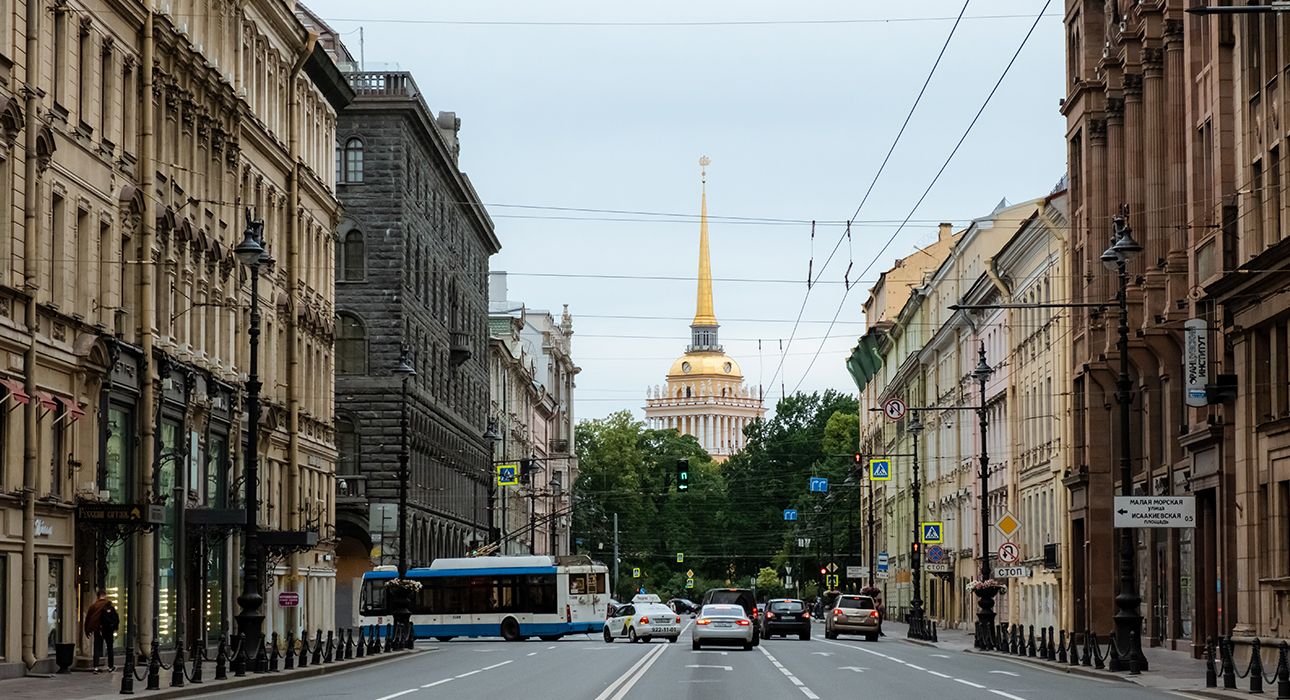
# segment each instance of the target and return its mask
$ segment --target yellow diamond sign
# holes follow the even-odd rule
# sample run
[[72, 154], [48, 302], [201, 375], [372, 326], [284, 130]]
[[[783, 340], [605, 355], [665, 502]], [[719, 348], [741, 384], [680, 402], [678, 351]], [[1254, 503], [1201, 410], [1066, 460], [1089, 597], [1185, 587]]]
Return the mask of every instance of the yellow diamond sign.
[[1005, 513], [1006, 514], [995, 523], [995, 527], [999, 529], [1004, 535], [1010, 538], [1021, 527], [1021, 523], [1015, 518], [1011, 514]]

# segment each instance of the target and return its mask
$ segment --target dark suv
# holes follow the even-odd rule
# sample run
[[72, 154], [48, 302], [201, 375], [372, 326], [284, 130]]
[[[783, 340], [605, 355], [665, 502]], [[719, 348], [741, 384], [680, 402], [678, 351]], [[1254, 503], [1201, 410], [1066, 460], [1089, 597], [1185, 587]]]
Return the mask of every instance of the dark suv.
[[715, 588], [707, 591], [704, 596], [701, 605], [706, 606], [712, 604], [736, 604], [741, 606], [752, 623], [753, 629], [753, 646], [759, 645], [760, 636], [760, 624], [757, 605], [753, 591], [749, 589], [725, 588]]
[[771, 599], [766, 605], [765, 617], [762, 621], [762, 636], [768, 639], [778, 634], [786, 637], [791, 634], [795, 634], [802, 640], [809, 640], [811, 625], [807, 606], [804, 601], [796, 599]]

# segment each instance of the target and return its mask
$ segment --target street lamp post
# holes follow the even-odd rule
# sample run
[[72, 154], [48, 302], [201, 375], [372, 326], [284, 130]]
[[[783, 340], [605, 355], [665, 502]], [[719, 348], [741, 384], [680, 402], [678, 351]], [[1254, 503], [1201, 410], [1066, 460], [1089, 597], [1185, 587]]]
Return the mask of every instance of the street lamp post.
[[[1113, 220], [1115, 241], [1100, 258], [1108, 269], [1117, 272], [1119, 277], [1119, 300], [1118, 352], [1120, 356], [1120, 372], [1116, 383], [1119, 408], [1120, 448], [1120, 477], [1122, 496], [1133, 496], [1130, 428], [1131, 381], [1129, 375], [1128, 338], [1129, 334], [1127, 289], [1128, 283], [1127, 264], [1142, 252], [1142, 247], [1131, 237], [1131, 231], [1123, 216], [1115, 216]], [[1142, 615], [1139, 610], [1141, 599], [1137, 591], [1134, 529], [1122, 528], [1120, 534], [1120, 590], [1114, 601], [1118, 609], [1114, 616], [1116, 649], [1120, 651], [1118, 663], [1113, 662], [1112, 670], [1146, 671], [1149, 665], [1141, 650]]]
[[242, 591], [236, 600], [241, 610], [235, 617], [242, 640], [243, 650], [234, 663], [244, 670], [249, 650], [255, 649], [255, 673], [267, 672], [267, 660], [263, 672], [260, 667], [260, 657], [263, 653], [263, 601], [261, 580], [264, 554], [258, 539], [258, 427], [260, 416], [260, 394], [261, 384], [258, 377], [258, 351], [261, 318], [259, 308], [258, 284], [259, 278], [258, 271], [265, 255], [262, 241], [264, 221], [253, 219], [249, 208], [245, 212], [247, 223], [243, 241], [233, 250], [238, 258], [250, 271], [250, 293], [249, 364], [246, 383], [248, 424], [244, 471], [246, 495], [246, 519], [243, 531], [244, 561]]
[[[992, 579], [989, 549], [989, 533], [990, 523], [988, 499], [988, 467], [989, 463], [987, 435], [988, 431], [988, 411], [986, 397], [986, 383], [994, 371], [986, 362], [984, 343], [982, 341], [979, 351], [979, 362], [972, 374], [979, 384], [980, 390], [980, 401], [977, 409], [981, 435], [980, 458], [980, 502], [981, 554], [982, 558], [981, 571], [981, 581], [984, 582]], [[986, 650], [994, 649], [994, 626], [996, 615], [994, 611], [996, 588], [983, 588], [978, 591], [978, 632], [976, 640], [976, 647]]]
[[905, 430], [912, 435], [913, 449], [913, 478], [912, 482], [913, 524], [913, 540], [911, 544], [912, 595], [909, 625], [911, 636], [922, 634], [923, 612], [923, 602], [921, 596], [921, 549], [918, 544], [921, 540], [920, 521], [921, 489], [919, 475], [918, 436], [924, 430], [917, 413], [913, 413], [911, 422]]
[[[399, 547], [398, 552], [399, 578], [406, 578], [408, 567], [408, 551], [406, 531], [409, 472], [408, 431], [409, 424], [407, 403], [409, 379], [416, 375], [415, 369], [407, 362], [407, 346], [402, 349], [400, 363], [392, 372], [401, 377], [399, 477], [398, 530]], [[406, 635], [411, 613], [407, 606], [406, 595], [399, 596], [397, 608], [391, 612], [395, 622], [396, 635], [392, 645], [396, 649], [401, 649]]]
[[548, 518], [550, 553], [552, 557], [557, 556], [556, 545], [557, 540], [556, 533], [556, 505], [557, 491], [561, 485], [559, 480], [553, 475], [548, 485], [551, 490], [551, 506], [548, 514]]

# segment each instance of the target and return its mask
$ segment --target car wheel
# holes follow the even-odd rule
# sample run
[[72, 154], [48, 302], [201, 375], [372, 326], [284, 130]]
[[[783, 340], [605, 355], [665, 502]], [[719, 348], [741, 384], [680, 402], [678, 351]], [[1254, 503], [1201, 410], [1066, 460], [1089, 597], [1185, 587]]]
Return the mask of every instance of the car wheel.
[[871, 633], [866, 635], [867, 641], [874, 642], [878, 641], [878, 635], [875, 633]]
[[607, 626], [603, 628], [603, 638], [606, 643], [613, 643], [613, 637], [608, 627]]
[[798, 636], [801, 641], [809, 641], [811, 637], [809, 629]]
[[826, 639], [832, 640], [837, 639], [838, 635], [837, 633], [828, 631], [826, 629], [825, 635]]
[[675, 636], [671, 636], [673, 637], [668, 637], [668, 642], [671, 643], [675, 643], [677, 642], [679, 637]]
[[692, 642], [692, 650], [696, 651], [700, 650], [700, 643], [696, 640]]
[[636, 643], [640, 641], [636, 634], [634, 628], [629, 628], [627, 638], [630, 643]]
[[743, 649], [746, 651], [750, 651], [756, 643], [752, 642], [748, 642], [743, 645]]
[[509, 642], [520, 641], [524, 638], [520, 634], [520, 628], [518, 622], [513, 618], [506, 618], [501, 624], [501, 634], [504, 639]]

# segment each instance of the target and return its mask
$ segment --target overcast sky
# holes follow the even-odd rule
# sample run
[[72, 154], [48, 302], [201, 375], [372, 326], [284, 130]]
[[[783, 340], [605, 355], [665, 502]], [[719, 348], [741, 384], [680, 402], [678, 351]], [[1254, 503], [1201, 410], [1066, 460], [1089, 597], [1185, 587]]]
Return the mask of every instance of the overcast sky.
[[[1044, 5], [1044, 0], [973, 0], [900, 143], [863, 209], [854, 216], [963, 6], [959, 1], [887, 2], [653, 0], [648, 3], [483, 0], [467, 3], [312, 1], [307, 4], [336, 29], [355, 56], [362, 50], [369, 71], [397, 66], [412, 73], [432, 111], [454, 111], [462, 121], [460, 162], [493, 216], [503, 248], [490, 267], [509, 272], [509, 299], [558, 313], [565, 303], [575, 318], [574, 355], [579, 366], [575, 413], [593, 419], [627, 408], [641, 418], [646, 386], [662, 383], [670, 363], [684, 351], [695, 308], [701, 156], [706, 155], [715, 307], [726, 352], [741, 363], [747, 382], [763, 386], [771, 409], [783, 391], [855, 390], [843, 362], [863, 328], [862, 303], [878, 273], [935, 235], [940, 220], [962, 226], [1006, 198], [1013, 202], [1048, 194], [1065, 171], [1061, 2], [1052, 4], [974, 129], [906, 228], [896, 233], [989, 94]], [[821, 281], [807, 293], [808, 268]], [[841, 223], [855, 216], [849, 243]]]

